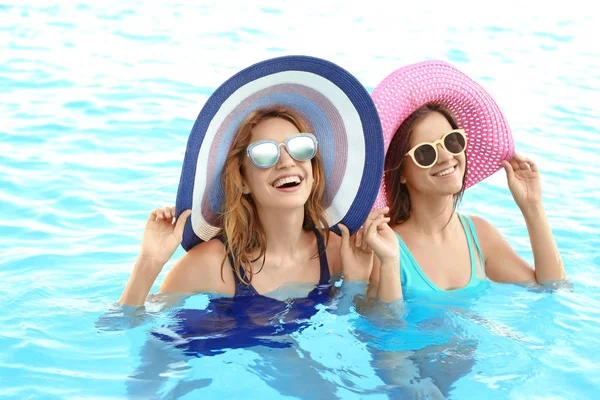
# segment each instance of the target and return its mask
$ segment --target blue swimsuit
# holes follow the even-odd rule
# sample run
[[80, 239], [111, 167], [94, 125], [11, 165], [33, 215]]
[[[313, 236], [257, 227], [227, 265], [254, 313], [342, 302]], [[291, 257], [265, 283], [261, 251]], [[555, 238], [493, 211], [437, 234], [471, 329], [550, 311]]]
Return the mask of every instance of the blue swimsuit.
[[[431, 281], [420, 267], [399, 235], [396, 233], [397, 238], [400, 245], [400, 258], [401, 280], [403, 289], [418, 291], [432, 291], [437, 292], [444, 291]], [[471, 218], [466, 216], [458, 215], [466, 235], [471, 263], [471, 277], [468, 284], [464, 287], [453, 291], [471, 288], [477, 286], [482, 282], [486, 280], [484, 271], [485, 263], [475, 229]]]
[[[330, 273], [324, 244], [322, 236], [315, 230], [319, 255], [320, 265], [320, 277], [318, 286], [328, 285], [330, 280]], [[251, 284], [247, 285], [239, 279], [238, 275], [234, 273], [236, 288], [234, 297], [249, 296], [261, 296]], [[240, 273], [244, 280], [247, 280], [245, 273], [243, 268], [240, 268]], [[228, 254], [229, 262], [233, 268], [234, 262], [232, 256]], [[309, 298], [315, 291], [318, 291], [318, 287], [309, 294]]]

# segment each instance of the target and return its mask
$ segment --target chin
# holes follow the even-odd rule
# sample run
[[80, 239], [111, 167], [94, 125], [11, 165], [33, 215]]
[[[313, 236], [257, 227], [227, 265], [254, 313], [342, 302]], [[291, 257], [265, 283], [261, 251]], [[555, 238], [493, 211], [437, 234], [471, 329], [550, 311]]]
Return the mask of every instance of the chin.
[[296, 193], [289, 196], [284, 196], [268, 199], [270, 200], [266, 205], [270, 208], [276, 208], [280, 209], [283, 208], [292, 210], [298, 208], [304, 208], [309, 198], [309, 194], [300, 193]]

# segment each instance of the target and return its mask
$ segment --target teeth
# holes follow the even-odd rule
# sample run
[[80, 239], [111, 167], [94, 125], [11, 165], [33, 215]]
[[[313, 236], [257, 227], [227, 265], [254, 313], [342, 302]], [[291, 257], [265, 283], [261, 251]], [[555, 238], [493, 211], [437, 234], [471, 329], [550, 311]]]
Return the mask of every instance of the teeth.
[[300, 183], [301, 181], [300, 177], [296, 176], [290, 176], [288, 177], [282, 178], [274, 182], [273, 185], [276, 189], [277, 188], [289, 183]]
[[435, 174], [435, 176], [441, 177], [449, 174], [453, 172], [455, 168], [456, 167], [451, 167], [447, 169]]

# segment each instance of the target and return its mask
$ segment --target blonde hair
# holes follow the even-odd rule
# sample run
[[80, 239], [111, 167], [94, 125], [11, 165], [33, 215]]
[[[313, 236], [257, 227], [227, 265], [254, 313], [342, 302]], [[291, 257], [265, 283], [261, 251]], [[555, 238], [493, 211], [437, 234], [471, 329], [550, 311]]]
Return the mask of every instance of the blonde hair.
[[[308, 132], [307, 126], [294, 110], [281, 106], [256, 110], [248, 115], [237, 131], [227, 155], [222, 175], [222, 184], [224, 189], [223, 216], [223, 227], [221, 233], [227, 254], [222, 263], [221, 274], [223, 279], [223, 269], [228, 255], [233, 261], [232, 268], [240, 281], [249, 285], [254, 274], [251, 267], [251, 263], [263, 258], [262, 264], [264, 267], [266, 248], [266, 237], [259, 219], [258, 213], [251, 196], [243, 194], [243, 176], [244, 170], [243, 163], [247, 147], [250, 143], [252, 130], [261, 123], [271, 118], [280, 118], [291, 123], [301, 132]], [[304, 208], [303, 230], [316, 230], [324, 238], [326, 244], [329, 237], [328, 225], [324, 215], [323, 202], [325, 190], [325, 177], [321, 159], [318, 152], [311, 161], [314, 184]], [[258, 249], [260, 254], [252, 260], [251, 255]]]

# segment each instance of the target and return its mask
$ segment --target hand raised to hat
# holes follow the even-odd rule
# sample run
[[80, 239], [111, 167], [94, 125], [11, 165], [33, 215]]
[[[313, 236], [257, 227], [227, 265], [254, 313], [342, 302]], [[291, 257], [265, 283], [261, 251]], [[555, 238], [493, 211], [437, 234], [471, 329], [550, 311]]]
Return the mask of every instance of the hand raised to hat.
[[385, 208], [373, 211], [368, 216], [362, 228], [351, 238], [348, 229], [344, 226], [340, 224], [340, 229], [342, 233], [342, 239], [341, 254], [344, 274], [344, 278], [350, 280], [368, 280], [371, 272], [374, 252], [382, 263], [388, 260], [393, 260], [397, 263], [399, 256], [399, 245], [393, 231], [387, 224], [390, 219], [384, 215], [388, 210], [387, 206]]
[[342, 240], [340, 249], [340, 253], [342, 264], [342, 268], [345, 281], [367, 281], [371, 273], [373, 262], [373, 253], [372, 249], [363, 247], [362, 237], [364, 232], [362, 227], [354, 235], [350, 236], [349, 230], [345, 225], [339, 224], [338, 226], [342, 234]]
[[509, 188], [514, 199], [523, 213], [530, 208], [534, 208], [540, 206], [542, 202], [541, 176], [536, 164], [531, 160], [516, 153], [510, 161], [501, 161], [507, 176]]
[[144, 229], [141, 248], [140, 258], [146, 258], [151, 259], [163, 266], [169, 260], [177, 248], [181, 243], [185, 223], [192, 210], [185, 210], [174, 222], [175, 212], [175, 207], [156, 208], [150, 213]]
[[389, 210], [388, 206], [378, 210], [372, 211], [363, 226], [364, 230], [363, 240], [364, 244], [372, 249], [380, 260], [383, 263], [389, 260], [397, 261], [400, 253], [399, 244], [392, 229], [388, 224], [390, 218], [385, 216]]

